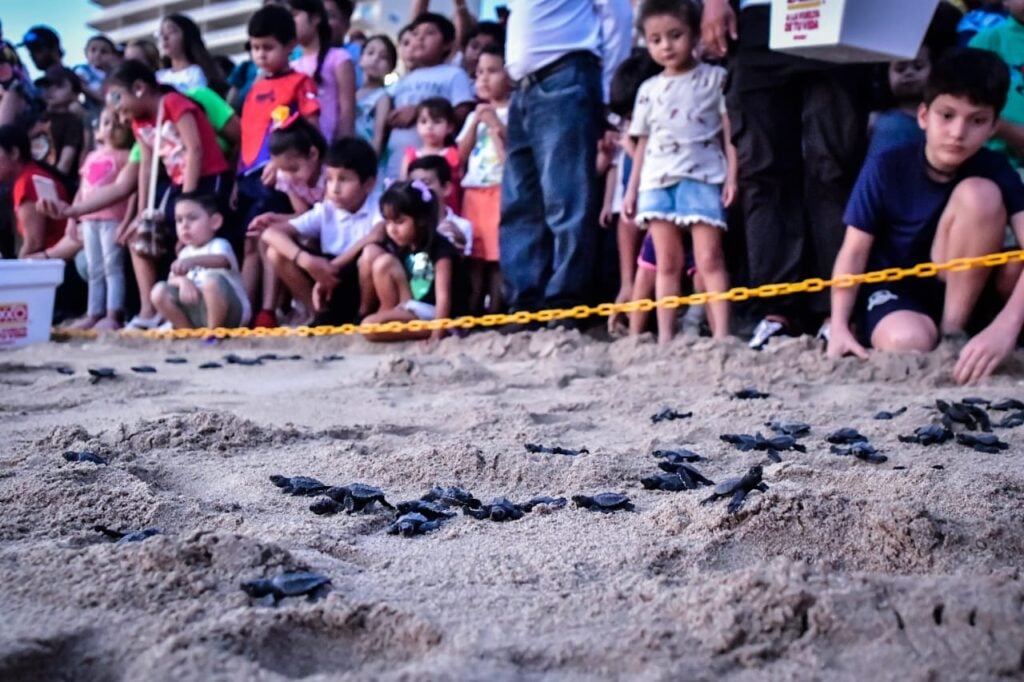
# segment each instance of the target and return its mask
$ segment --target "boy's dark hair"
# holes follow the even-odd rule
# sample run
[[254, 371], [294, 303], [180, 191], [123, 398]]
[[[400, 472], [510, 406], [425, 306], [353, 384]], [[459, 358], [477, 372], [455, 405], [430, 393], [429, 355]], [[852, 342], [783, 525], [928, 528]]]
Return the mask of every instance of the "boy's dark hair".
[[646, 0], [642, 4], [636, 19], [636, 25], [642, 34], [645, 21], [652, 17], [670, 15], [681, 19], [695, 35], [699, 35], [701, 22], [701, 8], [692, 0]]
[[347, 21], [350, 21], [354, 10], [354, 3], [350, 0], [327, 0], [328, 2], [332, 2], [337, 8], [342, 17]]
[[651, 57], [646, 49], [638, 48], [633, 51], [631, 55], [624, 60], [616, 70], [611, 80], [609, 92], [609, 110], [623, 118], [631, 118], [639, 88], [648, 79], [659, 73], [662, 69]]
[[286, 7], [271, 4], [263, 7], [255, 12], [249, 21], [247, 30], [250, 38], [263, 38], [270, 37], [274, 38], [284, 46], [296, 40], [296, 26], [290, 11]]
[[434, 173], [441, 185], [452, 183], [452, 172], [447, 160], [440, 156], [431, 154], [421, 157], [411, 162], [407, 169], [409, 174], [416, 170], [421, 170]]
[[337, 168], [343, 168], [355, 172], [362, 182], [369, 180], [376, 177], [378, 168], [378, 159], [373, 147], [365, 140], [355, 137], [346, 137], [331, 143], [326, 152], [325, 163], [328, 167]]
[[5, 153], [10, 154], [17, 149], [19, 156], [20, 163], [29, 163], [32, 161], [31, 146], [28, 136], [24, 129], [13, 124], [0, 125], [0, 149], [3, 149]]
[[271, 133], [269, 141], [269, 150], [271, 155], [277, 155], [292, 151], [308, 156], [311, 150], [315, 148], [319, 153], [319, 158], [323, 160], [327, 147], [327, 143], [319, 128], [300, 116], [285, 127], [279, 127]]
[[316, 68], [312, 77], [318, 86], [322, 84], [322, 68], [328, 52], [331, 48], [331, 40], [332, 36], [325, 7], [322, 0], [288, 0], [289, 7], [294, 11], [305, 12], [311, 20], [318, 19], [317, 28], [319, 48]]
[[56, 65], [46, 69], [45, 74], [34, 82], [37, 88], [43, 89], [53, 86], [57, 87], [69, 85], [74, 93], [78, 94], [82, 94], [82, 83], [78, 76], [72, 71], [66, 67], [60, 65]]
[[376, 41], [381, 42], [384, 46], [393, 69], [397, 66], [398, 58], [397, 48], [395, 44], [387, 34], [377, 34], [367, 38], [363, 47], [363, 51], [370, 42]]
[[472, 39], [480, 35], [487, 35], [493, 38], [497, 44], [502, 45], [505, 41], [505, 30], [499, 23], [488, 21], [481, 21], [465, 34], [462, 43], [463, 50]]
[[456, 34], [456, 30], [454, 25], [451, 20], [444, 16], [433, 12], [424, 12], [419, 15], [413, 20], [409, 26], [410, 29], [414, 30], [421, 25], [429, 23], [435, 25], [441, 34], [445, 44], [450, 44], [454, 41]]
[[1009, 69], [1000, 57], [992, 52], [974, 48], [954, 48], [933, 64], [924, 92], [924, 102], [930, 106], [940, 94], [965, 98], [975, 105], [992, 107], [997, 117], [1006, 104], [1010, 82]]
[[185, 201], [196, 203], [205, 212], [209, 215], [223, 215], [216, 196], [207, 192], [197, 192], [188, 192], [180, 194], [175, 200], [175, 205]]
[[483, 47], [480, 52], [480, 56], [489, 55], [498, 57], [504, 60], [505, 54], [504, 46], [500, 43], [490, 44]]
[[[174, 24], [182, 33], [182, 42], [186, 56], [191, 63], [199, 66], [207, 80], [208, 86], [218, 94], [223, 96], [229, 91], [224, 75], [208, 50], [203, 39], [202, 34], [197, 24], [188, 17], [182, 14], [172, 14], [164, 17], [162, 21], [168, 21]], [[171, 67], [169, 59], [164, 59], [165, 68]]]
[[145, 64], [136, 60], [126, 60], [109, 76], [109, 80], [126, 88], [131, 88], [135, 82], [140, 81], [149, 87], [155, 89], [159, 87], [156, 79], [155, 72]]
[[431, 97], [421, 101], [416, 108], [416, 118], [418, 119], [421, 113], [425, 111], [433, 119], [442, 119], [448, 121], [455, 128], [457, 121], [457, 116], [455, 110], [450, 101], [442, 97]]
[[438, 197], [421, 182], [413, 181], [393, 183], [382, 195], [380, 201], [380, 212], [387, 220], [396, 216], [407, 216], [412, 218], [416, 231], [416, 242], [413, 247], [418, 250], [429, 250], [438, 225]]
[[117, 47], [109, 37], [104, 34], [96, 34], [88, 39], [86, 43], [86, 49], [92, 42], [105, 42], [116, 55], [120, 52]]

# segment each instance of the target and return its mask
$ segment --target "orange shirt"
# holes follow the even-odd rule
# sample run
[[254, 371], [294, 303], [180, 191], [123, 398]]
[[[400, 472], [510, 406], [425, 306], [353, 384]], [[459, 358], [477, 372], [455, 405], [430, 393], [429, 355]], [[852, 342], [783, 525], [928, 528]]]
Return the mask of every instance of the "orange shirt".
[[273, 130], [294, 113], [306, 117], [320, 114], [317, 85], [309, 76], [295, 71], [290, 71], [280, 75], [257, 78], [247, 96], [243, 107], [241, 121], [242, 134], [239, 167], [240, 175], [264, 166], [270, 160], [269, 139]]

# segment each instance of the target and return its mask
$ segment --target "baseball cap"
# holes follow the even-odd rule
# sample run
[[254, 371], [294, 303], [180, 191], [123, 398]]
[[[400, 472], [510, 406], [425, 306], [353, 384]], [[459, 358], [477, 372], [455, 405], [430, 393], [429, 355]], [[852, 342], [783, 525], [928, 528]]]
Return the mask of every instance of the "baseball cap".
[[42, 25], [37, 25], [30, 28], [24, 35], [21, 42], [17, 47], [27, 47], [30, 49], [37, 47], [55, 47], [60, 46], [60, 37], [52, 28]]

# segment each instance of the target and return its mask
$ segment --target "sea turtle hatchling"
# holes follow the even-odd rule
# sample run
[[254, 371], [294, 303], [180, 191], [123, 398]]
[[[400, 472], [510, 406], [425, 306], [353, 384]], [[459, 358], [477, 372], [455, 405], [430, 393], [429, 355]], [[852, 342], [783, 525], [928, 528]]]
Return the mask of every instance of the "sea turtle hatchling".
[[1008, 399], [1003, 399], [990, 404], [989, 408], [998, 411], [1024, 410], [1024, 402], [1017, 399], [1010, 398]]
[[978, 452], [989, 454], [996, 454], [1009, 448], [1009, 444], [1001, 440], [993, 434], [987, 433], [976, 434], [970, 433], [960, 433], [956, 435], [956, 441], [961, 444], [971, 448]]
[[673, 462], [665, 461], [659, 463], [659, 467], [664, 471], [681, 477], [688, 487], [688, 489], [696, 489], [702, 486], [714, 485], [714, 482], [707, 478], [698, 470], [690, 464], [683, 462]]
[[730, 513], [736, 513], [742, 506], [748, 494], [754, 490], [758, 490], [767, 493], [768, 487], [763, 481], [763, 468], [759, 465], [751, 466], [746, 474], [738, 478], [727, 479], [716, 486], [712, 495], [702, 500], [700, 504], [708, 504], [724, 497], [732, 497], [727, 508]]
[[150, 537], [160, 534], [162, 531], [158, 528], [148, 528], [132, 531], [120, 531], [112, 529], [102, 525], [95, 525], [93, 529], [119, 544], [123, 544], [135, 542], [140, 542]]
[[548, 496], [537, 496], [520, 505], [524, 511], [530, 512], [539, 507], [545, 508], [548, 510], [559, 509], [565, 507], [567, 503], [567, 499], [563, 497], [555, 498]]
[[859, 441], [844, 445], [832, 445], [831, 450], [832, 453], [843, 456], [851, 456], [864, 461], [872, 463], [883, 463], [887, 461], [888, 457], [879, 453], [868, 441]]
[[224, 356], [223, 360], [229, 364], [243, 366], [257, 366], [262, 365], [262, 360], [258, 357], [245, 357], [232, 353]]
[[430, 521], [441, 520], [455, 517], [456, 513], [451, 511], [446, 505], [440, 503], [421, 500], [411, 500], [397, 503], [395, 506], [398, 514], [400, 516], [412, 513], [420, 514]]
[[164, 359], [166, 364], [188, 364], [188, 359], [184, 357], [178, 356], [171, 356]]
[[387, 528], [386, 533], [393, 535], [400, 535], [407, 537], [426, 533], [441, 528], [441, 520], [430, 520], [423, 514], [416, 512], [409, 512], [398, 517], [398, 519]]
[[764, 451], [770, 459], [776, 462], [782, 462], [779, 452], [792, 450], [799, 452], [806, 452], [806, 447], [798, 442], [794, 436], [784, 435], [778, 435], [767, 439], [759, 432], [752, 436], [748, 434], [724, 434], [719, 437], [724, 442], [732, 444], [741, 451]]
[[137, 366], [133, 366], [130, 368], [132, 372], [143, 374], [147, 374], [156, 373], [157, 371], [155, 367], [148, 365], [141, 365]]
[[669, 407], [664, 407], [663, 409], [650, 417], [652, 423], [656, 424], [665, 421], [671, 421], [690, 418], [693, 416], [693, 412], [681, 412]]
[[867, 442], [868, 438], [853, 428], [847, 427], [843, 427], [829, 434], [826, 438], [827, 442], [837, 445], [849, 445], [855, 443]]
[[955, 423], [962, 425], [971, 431], [980, 430], [986, 432], [991, 432], [991, 421], [986, 411], [977, 405], [960, 402], [951, 403], [941, 400], [936, 400], [936, 406], [942, 415], [942, 422], [946, 427], [951, 429]]
[[288, 477], [280, 475], [271, 475], [268, 479], [284, 493], [296, 496], [308, 496], [319, 495], [327, 491], [331, 487], [326, 485], [317, 479], [311, 477], [301, 476]]
[[73, 451], [67, 451], [63, 453], [63, 458], [69, 462], [89, 462], [98, 465], [107, 465], [108, 463], [105, 459], [92, 452], [84, 451], [79, 452]]
[[805, 423], [793, 421], [793, 422], [777, 420], [769, 421], [763, 424], [777, 434], [791, 436], [799, 438], [806, 435], [810, 432], [811, 426]]
[[686, 449], [672, 450], [665, 450], [657, 449], [652, 452], [652, 456], [656, 458], [663, 459], [670, 462], [696, 462], [705, 461], [705, 457]]
[[275, 606], [283, 598], [306, 595], [311, 600], [316, 599], [331, 581], [328, 577], [318, 573], [303, 571], [287, 571], [268, 579], [259, 579], [242, 582], [240, 586], [243, 591], [251, 597], [257, 599], [270, 599]]
[[898, 436], [898, 441], [906, 443], [915, 443], [927, 446], [945, 443], [953, 438], [953, 432], [943, 424], [929, 424], [929, 425], [917, 428], [912, 435], [902, 435]]
[[97, 368], [88, 368], [88, 373], [91, 377], [91, 383], [94, 384], [98, 383], [103, 380], [115, 379], [117, 375], [115, 368], [105, 367], [99, 367]]
[[993, 426], [1000, 428], [1016, 428], [1024, 425], [1024, 410], [1011, 412]]
[[490, 504], [481, 505], [479, 508], [472, 508], [464, 507], [463, 513], [479, 520], [489, 520], [499, 522], [519, 520], [525, 516], [526, 510], [520, 505], [514, 503], [504, 497], [494, 498]]
[[746, 400], [765, 399], [771, 396], [770, 395], [753, 388], [744, 388], [732, 394], [733, 399]]
[[604, 492], [592, 496], [584, 495], [573, 495], [572, 499], [576, 506], [585, 509], [592, 511], [607, 513], [618, 511], [634, 511], [635, 507], [627, 495], [620, 493]]
[[223, 367], [220, 363], [213, 361], [209, 361], [198, 365], [198, 369], [203, 370], [214, 369], [218, 369]]
[[896, 410], [888, 411], [879, 411], [874, 416], [874, 420], [891, 420], [901, 415], [907, 411], [907, 407], [905, 406]]
[[382, 490], [370, 485], [359, 483], [354, 483], [349, 485], [331, 487], [322, 493], [326, 496], [319, 499], [310, 506], [310, 510], [318, 514], [332, 514], [343, 510], [350, 514], [359, 512], [368, 511], [377, 503], [384, 507], [395, 509], [387, 500]]
[[446, 487], [435, 486], [420, 498], [429, 502], [440, 502], [447, 505], [457, 506], [465, 508], [477, 508], [481, 506], [481, 501], [465, 490], [456, 486]]
[[576, 456], [584, 454], [589, 454], [589, 450], [586, 448], [573, 449], [556, 446], [548, 446], [532, 443], [525, 443], [524, 446], [527, 452], [537, 454], [551, 454], [571, 456]]

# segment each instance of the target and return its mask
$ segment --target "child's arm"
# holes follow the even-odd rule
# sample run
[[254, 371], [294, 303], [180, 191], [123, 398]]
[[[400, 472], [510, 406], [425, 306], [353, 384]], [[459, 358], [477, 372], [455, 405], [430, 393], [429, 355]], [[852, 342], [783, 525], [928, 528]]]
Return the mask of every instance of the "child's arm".
[[605, 178], [605, 188], [599, 220], [599, 224], [604, 228], [609, 228], [612, 223], [612, 207], [616, 184], [620, 181], [618, 170], [619, 166], [613, 162]]
[[480, 113], [482, 107], [487, 105], [479, 105], [476, 112], [469, 117], [457, 142], [460, 159], [463, 164], [467, 163], [477, 142], [477, 120], [476, 116]]
[[385, 146], [387, 134], [387, 120], [392, 108], [392, 103], [389, 96], [385, 95], [378, 100], [375, 110], [375, 117], [373, 139], [373, 145], [379, 158], [382, 154]]
[[404, 154], [400, 166], [400, 173], [399, 178], [404, 181], [408, 179], [408, 166], [410, 165], [409, 156]]
[[130, 163], [123, 167], [113, 183], [95, 189], [89, 198], [81, 200], [77, 197], [72, 205], [64, 208], [62, 212], [65, 217], [72, 218], [79, 218], [83, 215], [96, 212], [126, 199], [139, 190], [141, 163]]
[[334, 139], [350, 136], [354, 133], [355, 125], [355, 72], [352, 60], [346, 60], [335, 67], [335, 75], [338, 86], [338, 116], [335, 130], [333, 131]]
[[338, 273], [357, 259], [367, 245], [372, 244], [378, 244], [382, 242], [386, 236], [385, 224], [382, 222], [373, 227], [369, 233], [344, 252], [330, 261], [331, 266]]
[[18, 258], [24, 258], [30, 254], [42, 251], [44, 247], [46, 234], [46, 217], [36, 209], [34, 202], [24, 202], [16, 211], [19, 226], [24, 230], [24, 236]]
[[149, 181], [152, 169], [152, 156], [153, 152], [152, 147], [139, 140], [140, 150], [140, 157], [138, 177], [138, 181], [136, 192], [138, 203], [138, 214], [144, 218], [148, 205], [148, 199]]
[[[850, 353], [862, 359], [868, 359], [867, 351], [855, 338], [850, 327], [850, 323], [857, 297], [859, 286], [851, 287], [832, 287], [831, 292], [831, 315], [830, 338], [828, 345], [828, 356], [838, 358]], [[864, 273], [874, 240], [874, 236], [855, 227], [848, 225], [843, 243], [836, 260], [833, 271], [833, 278], [847, 275]]]
[[502, 122], [493, 106], [490, 106], [480, 114], [480, 119], [493, 133], [492, 137], [499, 157], [503, 163], [506, 157], [505, 148], [505, 142], [507, 138], [507, 126]]
[[226, 256], [217, 254], [208, 254], [183, 258], [179, 258], [172, 263], [171, 268], [171, 272], [175, 274], [184, 276], [192, 269], [197, 267], [219, 269], [230, 269], [231, 265], [230, 261]]
[[637, 143], [635, 151], [631, 174], [623, 202], [623, 214], [632, 219], [636, 216], [637, 201], [643, 161], [648, 140], [648, 136], [641, 136]]
[[[442, 258], [435, 263], [435, 297], [436, 319], [443, 319], [450, 318], [452, 311], [451, 301], [452, 297], [453, 266], [451, 258]], [[431, 332], [430, 340], [440, 340], [445, 335], [445, 330], [438, 329]]]
[[729, 116], [726, 112], [722, 118], [723, 130], [723, 143], [727, 164], [727, 177], [722, 189], [722, 204], [727, 208], [731, 206], [736, 198], [738, 190], [738, 156], [736, 148], [732, 141], [732, 128]]
[[186, 193], [195, 191], [201, 178], [201, 169], [203, 157], [202, 144], [195, 116], [189, 112], [182, 115], [175, 124], [185, 150], [185, 165], [182, 183], [182, 191]]
[[73, 167], [75, 158], [78, 153], [79, 148], [69, 145], [60, 148], [60, 152], [56, 166], [56, 169], [65, 175], [69, 175], [78, 169]]

